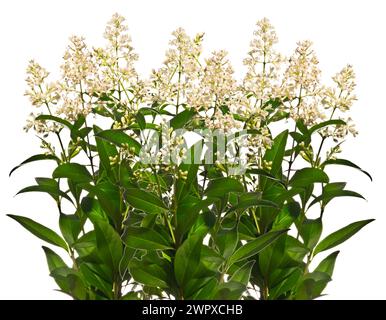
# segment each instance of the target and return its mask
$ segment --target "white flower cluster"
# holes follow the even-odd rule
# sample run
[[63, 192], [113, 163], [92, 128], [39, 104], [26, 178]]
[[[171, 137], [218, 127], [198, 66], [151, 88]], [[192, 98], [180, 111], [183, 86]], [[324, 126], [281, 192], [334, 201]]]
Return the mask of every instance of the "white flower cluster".
[[244, 63], [247, 67], [247, 72], [243, 82], [243, 89], [248, 93], [252, 94], [251, 98], [255, 99], [252, 110], [249, 111], [252, 115], [255, 111], [256, 107], [261, 107], [263, 103], [280, 95], [280, 80], [279, 73], [284, 57], [274, 49], [274, 45], [278, 42], [278, 38], [274, 29], [268, 19], [264, 18], [256, 24], [257, 28], [254, 32], [254, 37], [250, 44], [250, 50], [246, 59], [244, 59]]
[[[319, 132], [325, 137], [331, 137], [338, 142], [346, 137], [349, 133], [355, 136], [357, 132], [351, 120], [346, 114], [355, 101], [355, 76], [352, 66], [348, 65], [333, 77], [334, 87], [325, 87], [320, 82], [319, 62], [310, 41], [301, 41], [292, 55], [287, 59], [276, 50], [277, 34], [267, 18], [257, 22], [248, 53], [244, 61], [247, 71], [241, 82], [237, 82], [226, 51], [215, 51], [206, 59], [201, 59], [203, 33], [191, 37], [181, 28], [174, 31], [162, 66], [151, 73], [149, 79], [141, 80], [134, 67], [138, 57], [134, 51], [128, 29], [122, 16], [115, 14], [108, 23], [104, 34], [107, 44], [104, 48], [89, 48], [82, 37], [72, 36], [63, 57], [62, 78], [55, 82], [48, 82], [49, 73], [34, 61], [30, 61], [27, 70], [27, 95], [36, 108], [47, 107], [50, 114], [74, 122], [81, 116], [85, 117], [96, 112], [109, 116], [113, 119], [113, 129], [126, 129], [130, 135], [134, 133], [127, 129], [137, 123], [138, 109], [150, 106], [157, 115], [147, 113], [147, 118], [153, 117], [153, 125], [158, 125], [185, 110], [191, 110], [194, 114], [190, 126], [203, 126], [207, 129], [222, 131], [226, 136], [246, 129], [254, 132], [246, 140], [248, 162], [256, 163], [261, 167], [270, 167], [261, 160], [265, 150], [271, 147], [272, 139], [268, 125], [275, 117], [303, 121], [306, 126], [311, 126], [332, 118], [344, 120], [346, 124], [325, 127]], [[175, 163], [180, 163], [186, 152], [185, 140], [169, 128], [162, 138], [162, 145], [155, 156], [161, 162], [173, 155]], [[44, 120], [35, 120], [40, 113], [32, 114], [27, 123], [26, 130], [33, 128], [37, 133], [45, 135], [52, 131], [59, 131], [59, 126], [48, 125]]]
[[169, 43], [172, 47], [167, 50], [165, 60], [162, 67], [157, 70], [153, 70], [150, 81], [151, 85], [150, 90], [152, 100], [161, 104], [165, 103], [171, 105], [180, 105], [184, 103], [183, 99], [186, 92], [193, 84], [197, 79], [201, 70], [199, 60], [202, 49], [201, 45], [204, 34], [197, 34], [195, 38], [191, 39], [186, 33], [184, 29], [180, 28], [172, 32], [173, 38]]

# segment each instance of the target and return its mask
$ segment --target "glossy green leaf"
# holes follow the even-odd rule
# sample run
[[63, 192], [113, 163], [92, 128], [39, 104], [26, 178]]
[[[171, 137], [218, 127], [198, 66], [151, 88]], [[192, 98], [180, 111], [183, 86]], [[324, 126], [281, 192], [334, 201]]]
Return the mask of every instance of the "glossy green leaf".
[[319, 263], [319, 264], [315, 269], [314, 271], [323, 272], [327, 274], [331, 277], [332, 277], [336, 260], [337, 257], [339, 253], [339, 251], [335, 251], [329, 255]]
[[289, 182], [289, 185], [293, 187], [293, 188], [300, 187], [306, 187], [314, 183], [327, 183], [329, 182], [329, 178], [325, 172], [319, 169], [315, 168], [304, 168], [295, 172], [295, 173], [292, 177]]
[[277, 230], [286, 229], [290, 227], [295, 220], [300, 214], [301, 210], [301, 208], [298, 202], [294, 201], [291, 201], [284, 205], [284, 206], [277, 216], [276, 217], [272, 227], [272, 230]]
[[212, 180], [210, 182], [204, 194], [208, 197], [212, 197], [221, 198], [226, 194], [230, 192], [243, 192], [244, 188], [242, 184], [237, 180], [232, 178], [227, 178], [223, 177], [225, 178], [220, 178]]
[[91, 182], [93, 179], [91, 175], [84, 165], [83, 165], [76, 163], [65, 163], [60, 165], [54, 170], [53, 174], [53, 178], [66, 178], [73, 181], [77, 183], [84, 183]]
[[126, 145], [130, 148], [133, 148], [135, 154], [138, 155], [141, 149], [141, 144], [136, 140], [130, 136], [126, 134], [123, 130], [116, 130], [110, 129], [112, 130], [105, 130], [97, 133], [96, 136], [98, 138], [103, 139], [116, 145], [119, 147]]
[[319, 217], [318, 219], [306, 219], [300, 227], [301, 232], [300, 233], [306, 247], [310, 248], [308, 249], [313, 249], [317, 244], [319, 240], [322, 233], [323, 228], [322, 221]]
[[169, 288], [168, 279], [168, 273], [165, 267], [165, 263], [161, 263], [161, 259], [160, 258], [157, 264], [157, 261], [148, 261], [144, 258], [141, 260], [137, 258], [134, 258], [130, 261], [129, 266], [130, 272], [134, 279], [138, 282], [151, 287], [158, 287], [164, 289]]
[[250, 279], [251, 273], [253, 266], [255, 263], [255, 261], [249, 261], [240, 267], [235, 271], [230, 279], [230, 281], [238, 282], [244, 285], [246, 287]]
[[195, 113], [196, 112], [192, 109], [187, 109], [183, 111], [178, 113], [174, 118], [170, 120], [170, 125], [173, 129], [177, 129], [181, 128], [189, 121], [190, 121]]
[[171, 242], [170, 244], [170, 239], [165, 238], [165, 237], [156, 231], [152, 229], [143, 227], [129, 227], [126, 231], [123, 236], [123, 240], [127, 246], [138, 249], [153, 250], [165, 250], [173, 248]]
[[350, 238], [365, 226], [375, 219], [370, 219], [366, 220], [359, 221], [352, 223], [347, 226], [336, 231], [329, 235], [320, 242], [315, 249], [314, 253], [315, 255], [323, 251], [327, 250], [336, 246], [344, 242]]
[[197, 270], [199, 266], [201, 250], [203, 239], [203, 234], [197, 233], [199, 234], [194, 234], [188, 237], [184, 242], [178, 249], [175, 256], [174, 265], [174, 271], [176, 280], [179, 285], [183, 287], [187, 282], [194, 274]]
[[64, 262], [62, 258], [51, 249], [47, 247], [43, 246], [42, 247], [45, 253], [49, 270], [51, 273], [51, 271], [56, 269], [59, 268], [67, 267], [66, 263]]
[[360, 171], [369, 177], [372, 182], [372, 178], [370, 174], [366, 171], [365, 171], [358, 166], [352, 162], [348, 160], [344, 159], [331, 159], [326, 161], [322, 164], [325, 165], [323, 166], [333, 164], [337, 165], [341, 165], [351, 167], [356, 169]]
[[42, 120], [44, 121], [48, 120], [56, 122], [65, 126], [70, 129], [72, 129], [73, 125], [68, 121], [59, 117], [58, 117], [51, 115], [47, 115], [43, 114], [36, 117], [35, 120]]
[[12, 169], [9, 174], [9, 176], [11, 176], [13, 172], [22, 166], [29, 163], [37, 161], [46, 160], [54, 160], [59, 163], [60, 161], [60, 159], [54, 155], [41, 154], [37, 154], [37, 155], [32, 156], [22, 162], [17, 166]]
[[276, 240], [283, 234], [288, 230], [280, 230], [278, 231], [273, 231], [266, 233], [251, 241], [242, 246], [237, 250], [232, 255], [229, 260], [229, 266], [236, 262], [246, 259], [258, 253], [268, 246]]
[[55, 232], [39, 223], [36, 222], [29, 218], [21, 216], [13, 215], [7, 215], [11, 218], [15, 220], [19, 223], [25, 228], [37, 237], [49, 243], [60, 247], [66, 250], [67, 250], [67, 245], [65, 241]]
[[265, 161], [272, 162], [272, 164], [270, 172], [273, 176], [280, 178], [281, 178], [281, 167], [283, 160], [288, 137], [288, 130], [285, 130], [274, 138], [272, 147], [265, 152], [264, 159]]
[[101, 259], [107, 264], [108, 264], [112, 271], [118, 272], [119, 268], [119, 264], [121, 260], [122, 256], [123, 247], [121, 239], [118, 233], [114, 229], [111, 225], [101, 219], [97, 219], [93, 221], [96, 239], [98, 253]]
[[126, 199], [129, 204], [134, 207], [145, 212], [154, 214], [158, 214], [164, 212], [167, 208], [161, 199], [157, 196], [147, 191], [140, 189], [132, 188], [128, 188], [126, 194]]
[[63, 292], [70, 293], [70, 289], [71, 285], [70, 286], [70, 281], [67, 280], [65, 276], [55, 276], [55, 271], [58, 270], [67, 270], [67, 272], [70, 272], [70, 269], [59, 255], [57, 254], [51, 249], [47, 247], [43, 246], [42, 248], [43, 248], [45, 254], [48, 267], [51, 276], [52, 276], [59, 287]]
[[342, 190], [336, 189], [330, 190], [325, 188], [323, 191], [322, 195], [321, 195], [317, 197], [310, 203], [309, 207], [310, 207], [315, 204], [321, 202], [323, 206], [327, 205], [332, 199], [339, 197], [355, 197], [360, 198], [366, 200], [362, 195], [356, 192], [348, 190]]
[[17, 195], [20, 194], [30, 192], [41, 192], [46, 193], [53, 197], [56, 201], [61, 197], [65, 198], [66, 199], [71, 202], [73, 202], [71, 198], [64, 192], [60, 190], [59, 189], [57, 182], [56, 185], [49, 184], [39, 185], [29, 186], [24, 188], [19, 191], [18, 191]]
[[81, 229], [81, 223], [79, 218], [76, 214], [72, 215], [69, 215], [61, 214], [59, 218], [59, 223], [60, 229], [64, 238], [70, 246], [76, 241], [80, 233]]
[[237, 228], [237, 225], [230, 229], [221, 229], [217, 232], [216, 237], [216, 241], [215, 242], [220, 254], [226, 259], [230, 257], [234, 252], [236, 248], [239, 241], [239, 236]]
[[88, 191], [93, 192], [96, 196], [100, 206], [103, 210], [106, 215], [114, 222], [116, 226], [119, 226], [122, 222], [123, 217], [122, 213], [123, 209], [123, 202], [121, 198], [119, 187], [115, 185], [108, 181], [103, 182], [99, 183], [95, 186], [91, 186], [83, 187], [88, 189]]
[[310, 128], [308, 134], [310, 135], [327, 126], [338, 125], [345, 125], [346, 123], [346, 122], [340, 119], [331, 119], [333, 120], [328, 120], [317, 124]]
[[266, 178], [276, 182], [284, 186], [285, 185], [284, 182], [268, 172], [262, 169], [258, 169], [255, 168], [251, 169], [247, 169], [246, 173], [249, 174], [254, 175], [258, 175]]
[[88, 263], [82, 263], [80, 266], [80, 270], [81, 272], [83, 277], [88, 284], [96, 288], [105, 294], [106, 298], [110, 299], [114, 298], [112, 296], [112, 285], [101, 277], [96, 271], [97, 270], [93, 269], [93, 265]]
[[278, 205], [274, 202], [267, 200], [261, 199], [261, 193], [251, 192], [245, 192], [247, 193], [243, 193], [239, 196], [237, 205], [236, 205], [231, 208], [230, 208], [229, 212], [237, 210], [244, 210], [251, 207], [268, 207], [278, 209]]
[[[113, 177], [114, 176], [111, 169], [110, 158], [110, 157], [114, 157], [118, 155], [118, 153], [116, 147], [107, 141], [102, 139], [96, 139], [96, 145], [100, 161], [100, 171], [105, 170], [109, 176], [109, 177]], [[102, 130], [102, 129], [96, 126], [93, 127], [94, 135], [98, 135]]]

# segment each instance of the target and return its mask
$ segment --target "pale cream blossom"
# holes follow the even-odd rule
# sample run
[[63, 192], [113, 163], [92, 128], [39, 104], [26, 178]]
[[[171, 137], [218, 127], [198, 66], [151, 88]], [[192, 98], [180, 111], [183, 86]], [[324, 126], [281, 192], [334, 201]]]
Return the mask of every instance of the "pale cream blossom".
[[342, 70], [332, 77], [335, 84], [335, 87], [326, 88], [323, 103], [326, 108], [338, 109], [343, 112], [349, 111], [353, 104], [357, 99], [357, 98], [354, 92], [356, 86], [355, 77], [355, 73], [351, 65], [346, 65]]
[[48, 71], [36, 62], [34, 60], [30, 60], [26, 70], [27, 74], [26, 83], [27, 81], [28, 88], [24, 94], [30, 98], [31, 104], [37, 107], [41, 107], [42, 105], [46, 105], [50, 103], [57, 103], [58, 95], [56, 91], [55, 83], [49, 82], [46, 80], [49, 75]]
[[172, 105], [179, 105], [186, 103], [184, 96], [187, 90], [192, 90], [191, 86], [198, 76], [201, 70], [199, 59], [202, 49], [201, 45], [204, 34], [198, 34], [193, 39], [188, 36], [184, 29], [180, 28], [172, 32], [173, 38], [169, 43], [171, 47], [167, 50], [165, 59], [162, 67], [157, 70], [153, 70], [150, 78], [151, 82], [150, 92], [151, 100], [160, 103], [164, 103]]
[[264, 18], [256, 23], [257, 28], [254, 32], [254, 37], [250, 44], [250, 50], [246, 59], [244, 59], [244, 63], [247, 67], [247, 72], [243, 81], [243, 89], [248, 93], [252, 93], [252, 96], [255, 100], [255, 105], [260, 107], [267, 101], [281, 96], [280, 91], [280, 77], [279, 73], [284, 57], [273, 48], [278, 41], [278, 38], [276, 32], [267, 18]]
[[210, 58], [206, 59], [206, 64], [202, 71], [201, 75], [196, 82], [191, 82], [188, 86], [187, 99], [187, 103], [198, 111], [202, 109], [206, 110], [224, 105], [227, 105], [237, 88], [236, 81], [233, 76], [234, 72], [229, 60], [227, 57], [227, 52], [224, 50], [213, 52]]

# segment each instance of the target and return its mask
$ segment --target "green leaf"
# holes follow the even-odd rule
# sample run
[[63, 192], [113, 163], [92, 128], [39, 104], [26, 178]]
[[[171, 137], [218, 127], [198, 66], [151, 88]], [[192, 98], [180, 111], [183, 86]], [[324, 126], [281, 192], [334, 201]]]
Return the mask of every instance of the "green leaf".
[[264, 170], [260, 169], [252, 168], [254, 169], [247, 169], [246, 173], [249, 174], [257, 175], [262, 176], [273, 181], [277, 182], [282, 185], [285, 186], [284, 182], [280, 179], [277, 178], [268, 172]]
[[190, 228], [197, 222], [197, 218], [201, 210], [206, 211], [208, 207], [214, 203], [217, 199], [213, 198], [209, 198], [202, 200], [192, 196], [188, 195], [181, 200], [178, 204], [177, 211], [177, 234], [181, 237], [187, 232], [189, 232]]
[[267, 200], [265, 200], [261, 199], [261, 193], [251, 192], [245, 192], [247, 193], [242, 193], [239, 197], [237, 205], [232, 207], [229, 211], [229, 212], [241, 209], [244, 210], [251, 207], [269, 207], [279, 209], [278, 205], [274, 202]]
[[[101, 172], [103, 168], [107, 173], [109, 177], [113, 177], [115, 175], [112, 173], [110, 161], [109, 157], [113, 157], [117, 156], [118, 153], [115, 146], [111, 144], [105, 140], [101, 139], [96, 139], [96, 146], [100, 161], [100, 170]], [[98, 133], [102, 131], [103, 130], [96, 126], [93, 127], [94, 133], [96, 137]]]
[[340, 119], [331, 119], [333, 120], [328, 120], [320, 123], [310, 128], [308, 134], [310, 135], [319, 130], [327, 126], [336, 125], [346, 125], [346, 122]]
[[286, 229], [290, 227], [295, 220], [299, 215], [301, 211], [301, 208], [298, 202], [294, 201], [290, 201], [285, 205], [276, 217], [272, 227], [272, 230], [277, 230]]
[[296, 289], [296, 293], [295, 298], [297, 300], [307, 300], [314, 299], [320, 296], [321, 293], [331, 279], [331, 277], [327, 274], [322, 272], [314, 271], [315, 272], [305, 274], [300, 284]]
[[123, 247], [122, 242], [120, 237], [113, 227], [106, 222], [101, 219], [95, 219], [93, 222], [94, 226], [98, 253], [102, 260], [109, 265], [113, 272], [117, 272], [119, 269], [119, 264], [121, 260], [122, 256]]
[[283, 234], [289, 230], [280, 230], [278, 231], [272, 231], [264, 234], [240, 247], [237, 251], [233, 253], [229, 260], [229, 266], [236, 262], [246, 259], [258, 253], [268, 246], [276, 240]]
[[140, 129], [143, 130], [146, 128], [146, 121], [144, 116], [142, 112], [138, 112], [135, 116], [135, 117]]
[[67, 127], [71, 130], [73, 126], [70, 122], [66, 120], [59, 117], [54, 116], [50, 115], [38, 115], [35, 120], [50, 120], [61, 124]]
[[224, 178], [220, 178], [212, 180], [211, 180], [204, 194], [208, 197], [212, 197], [221, 198], [226, 194], [230, 192], [243, 192], [244, 188], [242, 184], [237, 180], [230, 178], [222, 177]]
[[37, 237], [49, 243], [60, 247], [66, 250], [67, 252], [67, 245], [66, 243], [57, 233], [50, 229], [36, 222], [29, 218], [21, 216], [13, 215], [7, 215], [11, 218], [15, 220], [19, 223], [25, 228]]
[[188, 237], [184, 242], [178, 249], [175, 256], [174, 265], [174, 271], [176, 280], [178, 284], [182, 287], [188, 282], [195, 273], [199, 267], [202, 243], [204, 235], [203, 233], [197, 233], [199, 234], [194, 234]]
[[174, 118], [170, 120], [170, 125], [173, 129], [177, 129], [181, 128], [190, 120], [191, 120], [195, 112], [193, 109], [187, 109], [183, 111], [178, 113]]
[[24, 188], [19, 191], [16, 195], [29, 192], [43, 192], [48, 194], [53, 197], [57, 202], [60, 196], [64, 198], [73, 203], [72, 199], [64, 192], [60, 190], [56, 180], [52, 180], [55, 181], [57, 185], [56, 186], [52, 185], [44, 184], [46, 185], [39, 185], [29, 186]]
[[281, 177], [281, 167], [284, 156], [286, 144], [287, 144], [288, 132], [288, 130], [285, 130], [275, 137], [272, 147], [266, 151], [264, 156], [264, 160], [269, 162], [272, 161], [272, 164], [270, 172], [272, 175], [280, 179]]
[[191, 190], [197, 189], [197, 173], [199, 168], [198, 161], [200, 160], [202, 153], [202, 140], [199, 140], [198, 142], [191, 146], [187, 152], [187, 156], [189, 156], [190, 161], [181, 163], [178, 169], [182, 171], [187, 171], [186, 179], [178, 179], [176, 187], [176, 191], [177, 199], [179, 200], [188, 195]]
[[22, 162], [17, 166], [12, 169], [9, 174], [9, 176], [11, 176], [13, 172], [22, 166], [29, 163], [42, 160], [54, 160], [58, 162], [59, 164], [60, 160], [60, 159], [54, 155], [38, 154], [33, 156], [32, 156]]
[[92, 264], [86, 263], [82, 263], [80, 266], [80, 270], [82, 274], [85, 281], [90, 285], [94, 287], [104, 293], [104, 294], [108, 299], [112, 299], [112, 285], [105, 280], [99, 275], [97, 273], [92, 267]]
[[134, 248], [140, 249], [151, 250], [165, 250], [173, 248], [169, 239], [163, 238], [165, 237], [153, 229], [142, 227], [129, 227], [126, 231], [123, 236], [123, 240], [127, 246]]
[[216, 245], [221, 255], [226, 259], [231, 256], [234, 252], [236, 248], [239, 241], [238, 229], [237, 225], [230, 229], [221, 229], [216, 235]]
[[99, 183], [95, 186], [87, 186], [88, 191], [92, 192], [96, 195], [100, 205], [105, 213], [114, 221], [115, 226], [120, 226], [122, 222], [123, 217], [122, 212], [123, 204], [122, 200], [120, 196], [119, 187], [115, 185], [108, 181], [103, 182]]
[[69, 283], [65, 277], [55, 276], [55, 270], [70, 270], [61, 257], [48, 247], [42, 246], [43, 249], [46, 257], [48, 267], [50, 274], [55, 280], [55, 281], [59, 287], [63, 292], [69, 293], [70, 289], [70, 287]]
[[352, 162], [348, 160], [344, 159], [331, 159], [324, 162], [323, 165], [327, 165], [331, 164], [348, 166], [356, 169], [360, 171], [369, 177], [371, 181], [373, 180], [370, 174], [362, 169], [358, 166]]
[[139, 260], [141, 259], [134, 258], [129, 262], [129, 267], [130, 273], [134, 279], [134, 280], [147, 286], [154, 287], [158, 287], [164, 289], [169, 288], [168, 281], [168, 275], [165, 269], [161, 263], [157, 263], [149, 261], [145, 259]]
[[141, 144], [136, 140], [128, 135], [122, 130], [116, 130], [110, 129], [112, 130], [107, 130], [99, 132], [96, 135], [97, 138], [103, 139], [116, 145], [120, 147], [125, 146], [123, 145], [128, 145], [129, 148], [133, 148], [136, 155], [138, 155], [141, 149]]
[[45, 253], [47, 260], [48, 267], [50, 272], [58, 268], [68, 267], [67, 266], [65, 262], [64, 262], [62, 258], [51, 249], [47, 247], [43, 246], [42, 247]]
[[332, 189], [324, 188], [322, 195], [321, 195], [317, 197], [310, 203], [309, 207], [317, 203], [322, 202], [322, 207], [324, 207], [333, 199], [337, 197], [355, 197], [360, 198], [366, 200], [362, 195], [356, 192], [348, 190], [336, 189]]
[[335, 251], [329, 255], [323, 260], [320, 263], [315, 269], [314, 271], [322, 272], [327, 274], [331, 277], [332, 277], [336, 259], [339, 253], [339, 251]]
[[81, 230], [81, 223], [78, 216], [76, 214], [72, 215], [69, 215], [61, 214], [59, 219], [59, 223], [60, 229], [64, 238], [70, 246], [76, 241], [78, 237]]
[[84, 183], [91, 182], [93, 179], [91, 175], [84, 165], [83, 165], [76, 163], [65, 163], [60, 165], [54, 170], [53, 174], [53, 178], [67, 178], [77, 183]]
[[327, 183], [329, 182], [329, 178], [325, 172], [320, 169], [314, 168], [303, 168], [303, 169], [296, 171], [292, 178], [290, 179], [289, 184], [291, 186], [295, 188], [296, 187], [307, 187], [311, 184], [320, 182], [321, 183]]
[[161, 199], [152, 193], [144, 190], [133, 188], [128, 188], [126, 194], [126, 199], [129, 204], [134, 207], [145, 212], [155, 214], [159, 214], [167, 210], [167, 208]]
[[296, 122], [296, 126], [302, 134], [307, 135], [309, 132], [307, 127], [304, 123], [303, 120], [299, 120]]
[[315, 249], [314, 254], [315, 255], [323, 251], [327, 250], [336, 246], [342, 243], [350, 238], [366, 225], [375, 220], [376, 219], [369, 219], [355, 222], [350, 224], [349, 225], [334, 232], [321, 241]]
[[299, 281], [303, 274], [302, 270], [298, 268], [294, 268], [283, 280], [272, 288], [271, 287], [269, 299], [271, 299], [270, 300], [279, 298], [281, 296], [280, 295], [284, 294], [289, 291], [293, 290], [293, 289]]
[[322, 221], [319, 217], [318, 219], [306, 219], [300, 227], [301, 232], [300, 233], [304, 242], [305, 246], [310, 249], [313, 249], [317, 244], [320, 238], [323, 228]]
[[247, 262], [235, 271], [230, 279], [230, 281], [238, 282], [244, 285], [245, 286], [247, 286], [248, 282], [249, 282], [252, 269], [255, 263], [255, 261], [249, 261]]

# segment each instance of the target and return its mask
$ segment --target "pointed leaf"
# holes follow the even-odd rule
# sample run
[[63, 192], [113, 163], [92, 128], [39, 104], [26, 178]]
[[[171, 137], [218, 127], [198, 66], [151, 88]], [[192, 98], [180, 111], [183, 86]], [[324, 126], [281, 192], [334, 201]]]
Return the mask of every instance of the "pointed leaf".
[[91, 175], [84, 165], [83, 167], [83, 165], [76, 163], [65, 163], [60, 165], [54, 170], [53, 174], [53, 178], [67, 178], [77, 183], [85, 183], [90, 182], [93, 180]]
[[113, 271], [119, 271], [119, 264], [121, 260], [122, 256], [123, 247], [121, 239], [119, 235], [110, 224], [106, 222], [101, 219], [97, 219], [92, 223], [94, 224], [97, 246], [98, 253], [102, 260], [107, 264], [108, 264]]
[[326, 165], [333, 164], [338, 165], [342, 165], [351, 167], [361, 171], [363, 173], [369, 177], [371, 181], [373, 180], [370, 174], [362, 169], [358, 166], [352, 162], [348, 160], [344, 159], [331, 159], [326, 161], [322, 164]]
[[145, 212], [154, 214], [158, 214], [164, 212], [167, 208], [161, 199], [152, 193], [141, 189], [129, 188], [126, 193], [126, 199], [129, 204], [134, 207]]
[[289, 230], [280, 230], [278, 231], [272, 231], [264, 234], [260, 236], [256, 239], [249, 242], [242, 246], [230, 257], [229, 262], [229, 266], [236, 262], [243, 260], [255, 255], [268, 246], [277, 239], [283, 234]]
[[308, 134], [310, 135], [319, 130], [327, 126], [336, 125], [346, 125], [346, 122], [340, 119], [331, 119], [333, 120], [328, 120], [320, 123], [310, 128]]
[[176, 279], [178, 284], [183, 287], [191, 277], [192, 277], [199, 267], [201, 250], [203, 238], [204, 235], [199, 233], [192, 235], [185, 240], [183, 244], [179, 247], [176, 253], [174, 263], [174, 271]]
[[9, 176], [11, 176], [13, 172], [19, 168], [24, 165], [35, 161], [46, 160], [54, 160], [58, 162], [60, 162], [60, 159], [54, 155], [38, 154], [33, 156], [32, 156], [22, 162], [17, 166], [12, 169], [9, 174]]
[[291, 186], [295, 188], [296, 187], [307, 187], [311, 184], [320, 182], [321, 183], [327, 183], [329, 182], [329, 178], [325, 172], [319, 169], [315, 168], [303, 168], [303, 169], [296, 171], [292, 178], [290, 179], [289, 184]]
[[314, 271], [323, 272], [327, 274], [331, 277], [332, 277], [336, 259], [339, 253], [339, 251], [335, 251], [329, 255], [323, 260], [320, 263], [315, 269]]
[[284, 156], [286, 144], [287, 144], [288, 132], [288, 130], [286, 130], [281, 133], [274, 138], [272, 147], [265, 152], [264, 159], [266, 161], [272, 161], [272, 164], [270, 172], [273, 176], [278, 177], [282, 176], [281, 175], [281, 167]]
[[21, 216], [13, 215], [7, 215], [11, 218], [15, 220], [19, 223], [25, 228], [37, 237], [49, 243], [60, 247], [66, 250], [67, 250], [67, 245], [66, 243], [57, 233], [50, 229], [36, 222], [29, 218]]
[[212, 180], [210, 182], [204, 194], [208, 197], [212, 197], [221, 198], [226, 194], [230, 192], [243, 192], [244, 188], [242, 184], [237, 180], [232, 178], [227, 178], [223, 177], [225, 178], [220, 178]]
[[347, 240], [355, 234], [366, 225], [375, 220], [376, 219], [370, 219], [368, 220], [359, 221], [349, 224], [349, 225], [334, 232], [321, 241], [315, 249], [314, 255], [334, 247], [342, 243]]
[[35, 120], [48, 120], [56, 122], [61, 124], [69, 128], [70, 129], [72, 129], [73, 125], [68, 121], [59, 117], [57, 117], [55, 116], [42, 114], [42, 115], [37, 116]]
[[123, 236], [123, 240], [127, 246], [138, 249], [153, 250], [165, 250], [173, 248], [170, 242], [169, 239], [165, 239], [165, 237], [156, 231], [152, 229], [143, 227], [129, 227]]
[[136, 140], [130, 136], [126, 134], [123, 130], [116, 130], [110, 129], [112, 130], [107, 130], [99, 132], [96, 135], [97, 138], [103, 139], [112, 143], [118, 146], [118, 147], [122, 147], [126, 144], [129, 148], [133, 148], [136, 155], [138, 155], [141, 149], [141, 144]]

